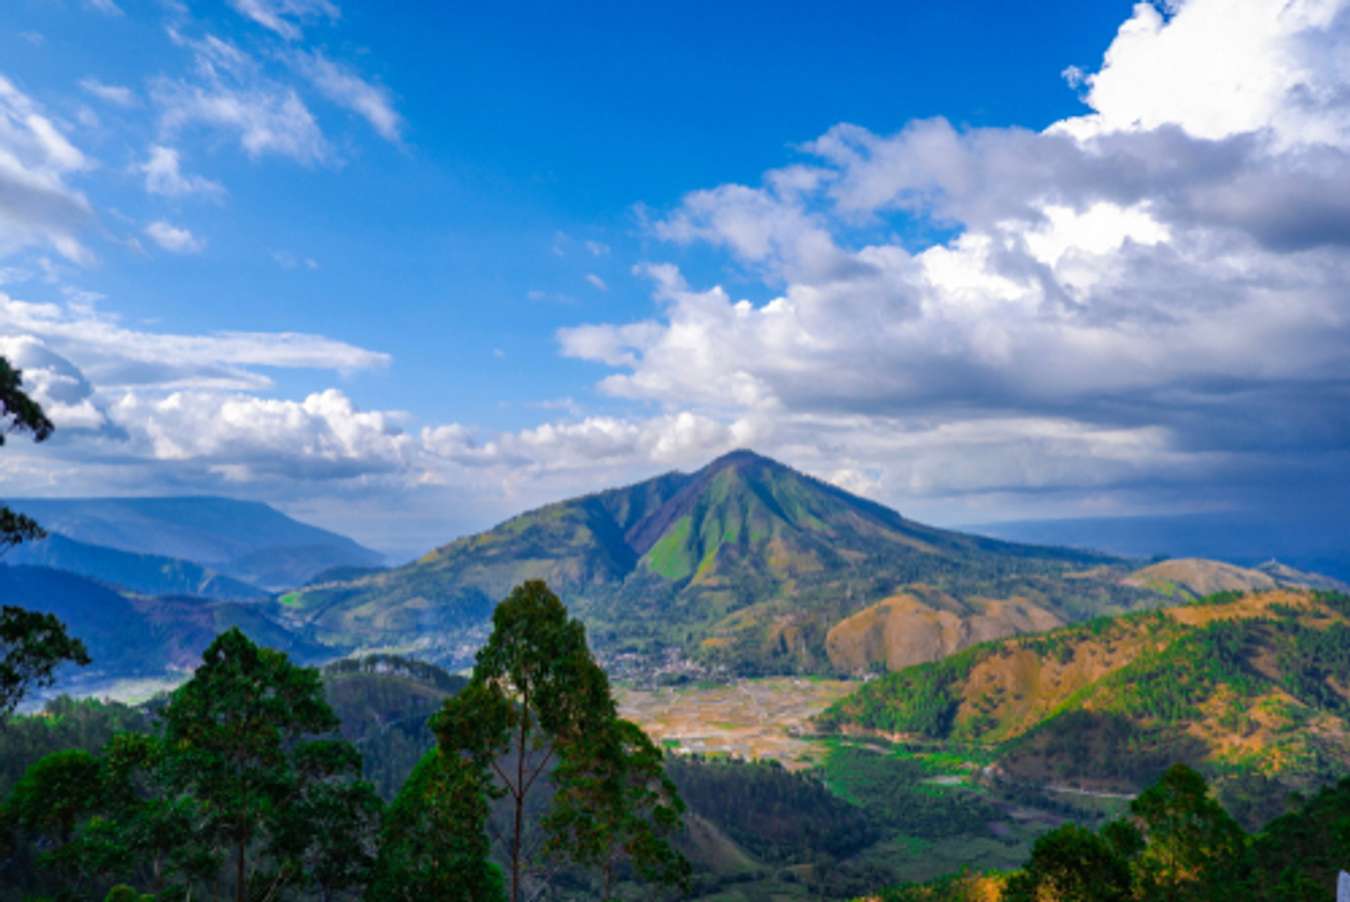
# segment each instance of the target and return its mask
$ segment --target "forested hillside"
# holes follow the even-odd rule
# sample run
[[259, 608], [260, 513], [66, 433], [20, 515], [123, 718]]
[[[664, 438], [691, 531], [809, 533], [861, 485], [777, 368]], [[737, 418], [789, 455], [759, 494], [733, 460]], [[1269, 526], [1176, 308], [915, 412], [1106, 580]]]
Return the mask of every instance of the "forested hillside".
[[1343, 775], [1350, 752], [1350, 595], [1277, 590], [1251, 595], [1221, 594], [1179, 607], [1097, 620], [1045, 633], [977, 645], [941, 661], [904, 669], [870, 682], [820, 716], [821, 728], [844, 732], [864, 730], [922, 742], [981, 747], [995, 752], [990, 778], [1037, 785], [1063, 784], [1095, 791], [1136, 791], [1173, 762], [1186, 761], [1215, 776], [1222, 798], [1250, 825], [1272, 814], [1290, 789], [1306, 789]]

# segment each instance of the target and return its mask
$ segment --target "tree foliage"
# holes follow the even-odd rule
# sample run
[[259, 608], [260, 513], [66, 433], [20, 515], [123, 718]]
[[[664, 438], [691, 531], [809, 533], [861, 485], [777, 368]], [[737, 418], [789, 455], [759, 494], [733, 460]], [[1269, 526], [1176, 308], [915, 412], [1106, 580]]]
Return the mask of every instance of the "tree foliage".
[[83, 643], [67, 633], [64, 625], [55, 615], [7, 605], [0, 609], [0, 722], [8, 717], [27, 692], [33, 688], [51, 685], [56, 668], [67, 662], [85, 666], [91, 661]]
[[236, 899], [244, 902], [252, 885], [279, 886], [311, 880], [331, 891], [360, 883], [373, 855], [364, 836], [379, 811], [371, 786], [359, 780], [360, 758], [349, 743], [324, 737], [339, 726], [325, 699], [317, 670], [295, 666], [280, 652], [256, 646], [236, 628], [220, 635], [203, 654], [203, 662], [190, 681], [176, 691], [164, 712], [166, 740], [173, 750], [171, 764], [174, 786], [201, 801], [204, 817], [198, 832], [213, 849], [232, 858], [232, 877]]
[[[0, 723], [5, 720], [30, 688], [51, 685], [54, 670], [65, 661], [87, 666], [89, 658], [83, 643], [69, 636], [60, 620], [53, 615], [29, 611], [19, 607], [5, 606], [0, 611]], [[38, 442], [45, 440], [53, 430], [53, 425], [36, 402], [22, 390], [22, 375], [0, 356], [0, 445], [4, 444], [6, 433], [27, 432]], [[42, 538], [46, 533], [30, 518], [0, 504], [0, 553], [23, 542]]]
[[1243, 878], [1246, 836], [1240, 826], [1211, 795], [1205, 779], [1185, 764], [1176, 764], [1131, 803], [1130, 811], [1146, 842], [1134, 861], [1136, 880], [1146, 898], [1189, 899], [1221, 898], [1224, 888], [1239, 884]]
[[665, 840], [678, 825], [683, 803], [659, 767], [659, 756], [644, 735], [618, 718], [607, 678], [590, 653], [583, 628], [542, 581], [528, 581], [515, 588], [494, 610], [492, 634], [478, 654], [470, 685], [446, 704], [435, 725], [441, 755], [465, 767], [481, 768], [492, 778], [492, 793], [504, 800], [508, 813], [503, 845], [512, 902], [524, 897], [528, 882], [540, 882], [546, 867], [562, 863], [596, 872], [603, 893], [609, 893], [618, 867], [625, 861], [643, 878], [683, 884], [688, 868]]
[[1048, 899], [1064, 902], [1128, 902], [1132, 897], [1131, 873], [1126, 862], [1105, 838], [1076, 824], [1067, 824], [1038, 838], [1027, 866], [1009, 880], [1003, 898], [1009, 902], [1037, 902]]
[[418, 902], [427, 898], [451, 902], [498, 902], [506, 897], [502, 872], [489, 860], [490, 842], [486, 832], [491, 784], [483, 767], [464, 757], [450, 757], [435, 749], [425, 754], [385, 814], [380, 834], [380, 849], [369, 897], [392, 902]]
[[85, 898], [118, 882], [160, 893], [230, 892], [237, 899], [264, 899], [302, 892], [331, 897], [364, 889], [373, 862], [380, 803], [369, 784], [360, 780], [361, 758], [350, 744], [332, 736], [336, 721], [324, 700], [317, 671], [292, 665], [282, 653], [258, 647], [235, 629], [213, 641], [194, 677], [174, 693], [162, 710], [160, 730], [118, 733], [96, 754], [83, 750], [55, 751], [30, 766], [11, 792], [4, 806], [7, 822], [34, 840], [55, 890]]

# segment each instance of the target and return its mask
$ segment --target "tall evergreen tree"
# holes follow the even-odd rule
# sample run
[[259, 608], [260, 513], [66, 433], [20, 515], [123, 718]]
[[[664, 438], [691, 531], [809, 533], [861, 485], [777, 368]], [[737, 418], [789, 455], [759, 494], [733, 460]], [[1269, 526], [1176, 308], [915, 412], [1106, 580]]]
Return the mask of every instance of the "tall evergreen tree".
[[[542, 581], [528, 581], [515, 588], [494, 610], [492, 635], [478, 654], [470, 686], [448, 702], [435, 728], [443, 756], [483, 762], [493, 776], [494, 794], [506, 799], [511, 820], [506, 829], [504, 857], [508, 864], [510, 900], [520, 902], [532, 872], [551, 853], [583, 867], [597, 866], [612, 876], [618, 850], [624, 850], [645, 876], [677, 881], [684, 872], [664, 838], [678, 823], [681, 807], [673, 787], [653, 764], [651, 743], [640, 744], [618, 718], [607, 678], [587, 648], [584, 628]], [[535, 825], [531, 812], [543, 806], [549, 812]]]
[[616, 717], [611, 726], [564, 758], [554, 778], [558, 788], [552, 809], [546, 820], [552, 850], [600, 874], [602, 900], [610, 900], [622, 866], [626, 863], [645, 881], [684, 887], [690, 879], [690, 864], [670, 846], [667, 838], [680, 829], [685, 806], [663, 768], [663, 754], [636, 724]]
[[244, 902], [255, 882], [266, 895], [286, 886], [328, 881], [327, 890], [359, 884], [369, 864], [377, 804], [372, 787], [359, 780], [360, 760], [348, 743], [323, 737], [339, 725], [325, 699], [317, 670], [294, 666], [283, 653], [256, 646], [236, 628], [221, 634], [203, 654], [203, 662], [191, 680], [174, 693], [164, 712], [165, 738], [172, 751], [170, 765], [174, 785], [200, 802], [203, 818], [201, 834], [210, 845], [229, 856], [235, 899]]

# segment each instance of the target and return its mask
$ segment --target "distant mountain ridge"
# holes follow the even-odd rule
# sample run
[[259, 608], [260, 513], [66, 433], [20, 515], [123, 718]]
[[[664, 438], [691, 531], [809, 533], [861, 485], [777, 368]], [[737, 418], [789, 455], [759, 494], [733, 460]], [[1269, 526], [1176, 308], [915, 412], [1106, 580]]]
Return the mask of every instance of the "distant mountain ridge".
[[3, 559], [3, 564], [42, 566], [78, 574], [142, 595], [190, 595], [204, 598], [262, 602], [269, 594], [260, 588], [224, 575], [194, 562], [164, 556], [131, 552], [76, 541], [57, 533], [50, 533], [45, 539], [26, 543], [10, 550]]
[[87, 668], [62, 667], [62, 689], [80, 692], [82, 687], [100, 691], [114, 681], [141, 678], [159, 679], [188, 671], [199, 663], [201, 653], [219, 633], [236, 625], [257, 642], [283, 650], [302, 661], [331, 656], [328, 650], [303, 639], [274, 621], [266, 604], [179, 596], [131, 597], [104, 583], [71, 572], [38, 566], [0, 566], [0, 598], [5, 603], [54, 614], [87, 646], [92, 662]]
[[[484, 622], [493, 604], [524, 578], [546, 579], [583, 620], [597, 646], [610, 656], [655, 654], [675, 648], [709, 665], [743, 673], [838, 670], [827, 647], [828, 631], [844, 618], [905, 588], [942, 591], [955, 618], [969, 618], [999, 603], [1041, 610], [1060, 623], [1161, 601], [1155, 593], [1118, 584], [1127, 569], [1109, 557], [1088, 552], [1022, 545], [930, 527], [750, 451], [736, 451], [691, 474], [670, 473], [640, 483], [551, 504], [510, 519], [490, 530], [452, 542], [405, 566], [358, 579], [306, 587], [281, 598], [285, 621], [315, 640], [341, 647], [388, 647], [449, 660], [455, 632]], [[1008, 617], [998, 621], [994, 635], [1022, 628]]]
[[132, 553], [188, 561], [247, 584], [272, 590], [298, 585], [324, 570], [339, 566], [372, 567], [383, 563], [382, 556], [347, 537], [296, 520], [263, 503], [211, 496], [179, 496], [171, 497], [121, 497], [53, 499], [6, 499], [5, 504], [36, 519], [44, 528], [76, 542]]
[[964, 529], [1013, 541], [1061, 545], [1144, 559], [1156, 557], [1177, 558], [1191, 557], [1222, 560], [1243, 567], [1257, 567], [1272, 559], [1301, 570], [1324, 574], [1350, 583], [1350, 530], [1342, 511], [1331, 510], [1322, 512], [1233, 512], [1026, 520], [970, 525]]

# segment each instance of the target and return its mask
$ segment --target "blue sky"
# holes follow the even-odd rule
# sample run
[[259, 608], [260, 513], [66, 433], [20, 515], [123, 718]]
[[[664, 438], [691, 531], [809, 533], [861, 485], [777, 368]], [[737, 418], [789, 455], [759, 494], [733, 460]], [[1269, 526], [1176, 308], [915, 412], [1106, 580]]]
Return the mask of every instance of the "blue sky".
[[211, 492], [261, 498], [394, 551], [421, 549], [541, 501], [698, 463], [742, 443], [935, 522], [1327, 503], [1314, 487], [1346, 474], [1347, 333], [1345, 206], [1326, 199], [1347, 182], [1346, 13], [1341, 2], [1044, 3], [1015, 9], [999, 3], [588, 5], [561, 15], [556, 5], [447, 6], [326, 0], [12, 0], [0, 37], [0, 337], [58, 421], [58, 438], [38, 449], [9, 444], [0, 490], [12, 494]]

